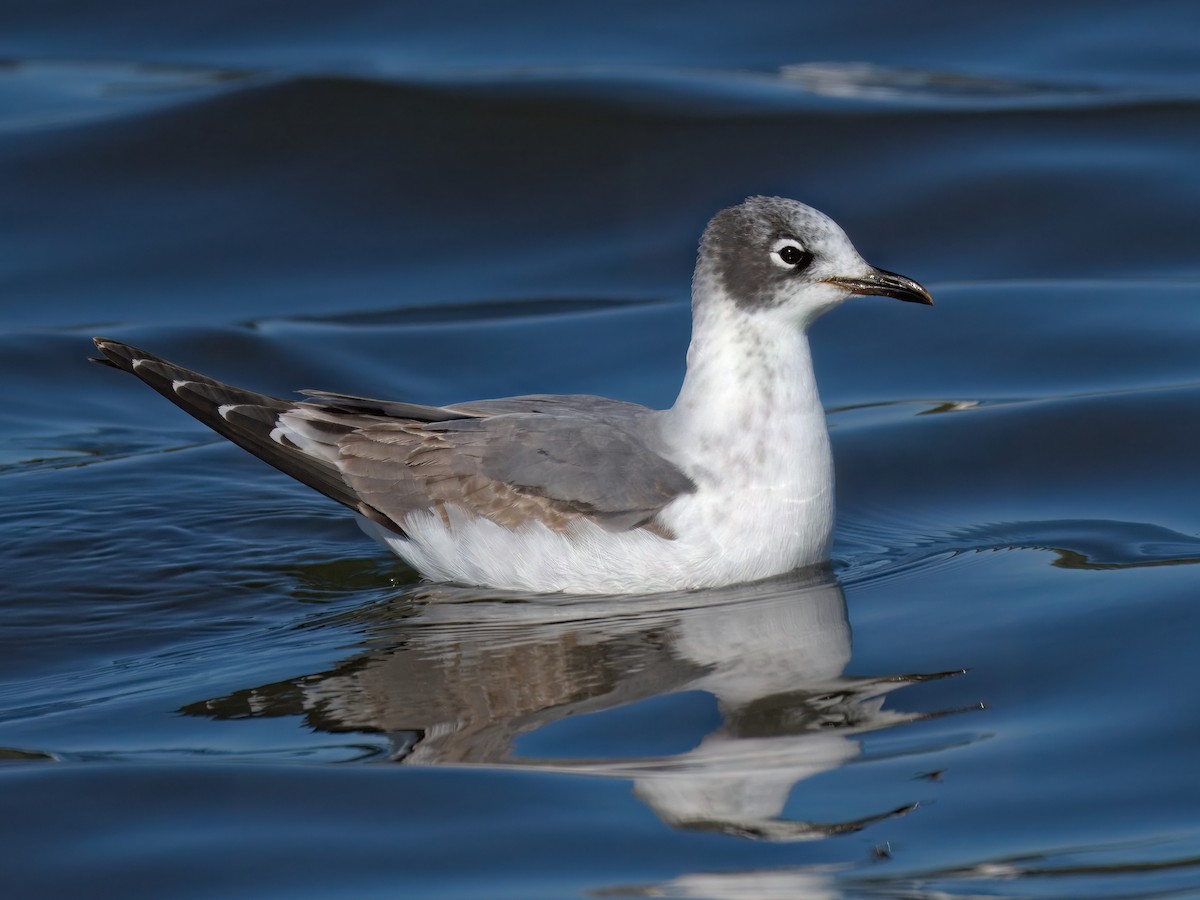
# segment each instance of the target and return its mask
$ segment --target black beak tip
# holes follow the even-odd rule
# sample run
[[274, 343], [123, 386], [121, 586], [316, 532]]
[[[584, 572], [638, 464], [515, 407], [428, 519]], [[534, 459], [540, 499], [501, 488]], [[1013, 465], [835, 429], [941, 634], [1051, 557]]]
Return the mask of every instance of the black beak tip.
[[901, 297], [899, 299], [928, 306], [935, 306], [934, 301], [928, 292], [923, 289], [921, 293], [909, 296]]

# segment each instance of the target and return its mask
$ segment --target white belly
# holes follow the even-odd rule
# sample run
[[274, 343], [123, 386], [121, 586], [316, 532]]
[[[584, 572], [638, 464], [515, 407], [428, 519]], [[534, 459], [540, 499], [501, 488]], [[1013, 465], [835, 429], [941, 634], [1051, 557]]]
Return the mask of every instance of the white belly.
[[642, 529], [613, 533], [582, 519], [567, 534], [533, 523], [514, 530], [450, 508], [448, 526], [437, 514], [421, 513], [409, 516], [403, 524], [410, 537], [404, 539], [362, 518], [362, 528], [430, 579], [527, 591], [595, 594], [641, 593], [711, 587], [761, 579], [827, 560], [833, 521], [832, 490], [820, 491], [810, 497], [799, 497], [786, 485], [741, 490], [734, 499], [701, 489], [668, 505], [660, 519], [677, 535], [672, 541]]

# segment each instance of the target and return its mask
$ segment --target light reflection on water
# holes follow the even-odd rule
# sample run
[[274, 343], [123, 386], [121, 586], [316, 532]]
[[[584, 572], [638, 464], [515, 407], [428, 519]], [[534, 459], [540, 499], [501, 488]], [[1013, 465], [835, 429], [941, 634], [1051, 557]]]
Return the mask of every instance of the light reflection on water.
[[[343, 660], [332, 670], [190, 704], [185, 713], [221, 719], [303, 715], [311, 728], [338, 733], [354, 731], [388, 734], [392, 760], [409, 764], [510, 766], [632, 780], [635, 794], [671, 826], [774, 840], [806, 840], [855, 831], [885, 817], [911, 812], [915, 803], [846, 821], [816, 823], [781, 817], [795, 783], [848, 762], [861, 753], [860, 735], [929, 717], [884, 709], [884, 698], [900, 687], [956, 673], [910, 674], [856, 678], [843, 674], [852, 650], [844, 597], [836, 579], [822, 571], [750, 585], [681, 594], [564, 601], [495, 601], [484, 591], [433, 587], [393, 622], [390, 603], [371, 610], [366, 639], [371, 649]], [[538, 732], [582, 715], [596, 717], [652, 698], [702, 690], [717, 700], [719, 722], [682, 753], [606, 759], [576, 738], [571, 759], [540, 754]], [[585, 727], [616, 732], [638, 721], [626, 712]]]

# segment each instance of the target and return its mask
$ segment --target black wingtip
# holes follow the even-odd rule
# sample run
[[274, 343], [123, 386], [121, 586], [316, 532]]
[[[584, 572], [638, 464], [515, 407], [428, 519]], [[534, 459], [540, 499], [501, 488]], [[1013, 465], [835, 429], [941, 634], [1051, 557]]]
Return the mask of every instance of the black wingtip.
[[90, 361], [128, 372], [133, 372], [134, 362], [140, 358], [146, 357], [153, 358], [150, 354], [145, 353], [137, 348], [119, 341], [97, 336], [92, 338], [93, 342], [102, 355], [101, 357], [89, 357]]
[[88, 357], [89, 362], [113, 368], [128, 370], [128, 365], [123, 366], [118, 362], [119, 356], [109, 348], [116, 343], [106, 338], [97, 336], [92, 338], [94, 345], [104, 356]]

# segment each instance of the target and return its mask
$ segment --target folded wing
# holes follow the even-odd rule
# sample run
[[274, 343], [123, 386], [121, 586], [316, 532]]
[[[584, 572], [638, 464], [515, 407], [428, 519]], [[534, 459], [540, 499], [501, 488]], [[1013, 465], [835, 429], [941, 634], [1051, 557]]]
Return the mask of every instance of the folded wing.
[[667, 538], [672, 536], [654, 519], [668, 502], [696, 487], [685, 474], [654, 450], [653, 413], [641, 406], [593, 397], [541, 395], [436, 407], [313, 391], [305, 401], [290, 401], [240, 389], [183, 368], [125, 343], [97, 338], [103, 363], [128, 371], [218, 433], [286, 473], [402, 536], [406, 517], [415, 512], [433, 512], [449, 523], [448, 506], [514, 529], [535, 521], [561, 532], [585, 518], [612, 532], [644, 527]]

